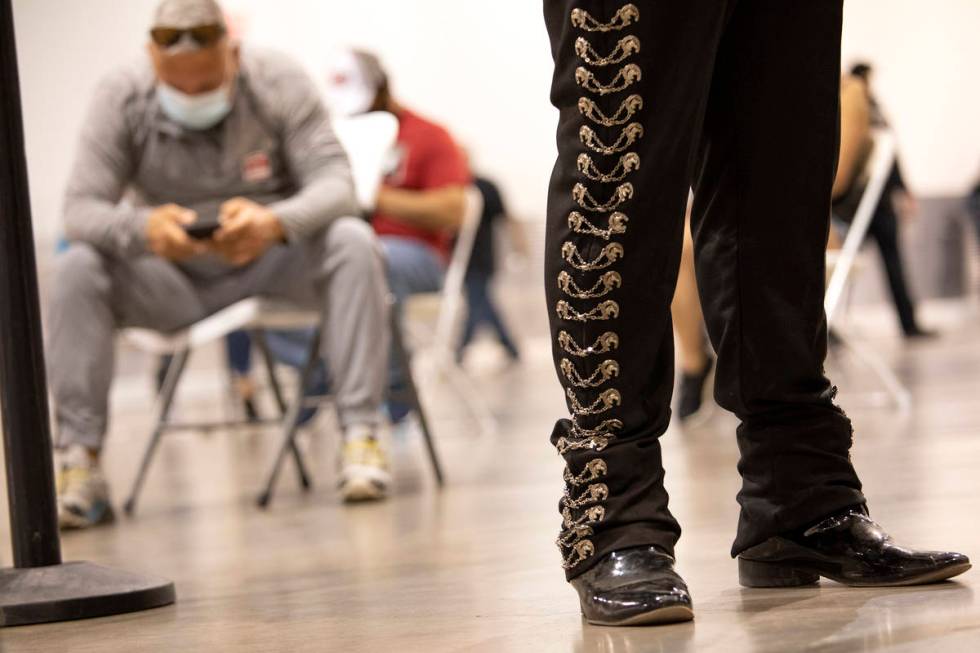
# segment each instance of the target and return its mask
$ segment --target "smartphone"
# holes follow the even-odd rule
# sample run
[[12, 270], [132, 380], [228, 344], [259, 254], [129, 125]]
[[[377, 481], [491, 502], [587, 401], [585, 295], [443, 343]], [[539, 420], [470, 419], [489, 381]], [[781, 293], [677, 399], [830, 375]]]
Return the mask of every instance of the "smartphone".
[[199, 213], [195, 222], [188, 225], [184, 225], [185, 232], [192, 238], [198, 240], [209, 240], [220, 227], [220, 223], [216, 212], [212, 215], [204, 215]]
[[184, 226], [186, 233], [192, 238], [198, 240], [206, 240], [211, 238], [215, 232], [219, 229], [220, 225], [217, 221], [206, 221], [197, 220], [196, 222]]

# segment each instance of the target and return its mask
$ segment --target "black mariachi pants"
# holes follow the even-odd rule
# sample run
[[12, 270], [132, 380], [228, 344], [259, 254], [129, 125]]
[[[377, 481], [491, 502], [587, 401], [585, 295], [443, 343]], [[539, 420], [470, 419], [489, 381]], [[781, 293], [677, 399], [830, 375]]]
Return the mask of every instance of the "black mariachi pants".
[[659, 437], [668, 427], [673, 379], [673, 348], [670, 307], [678, 269], [688, 188], [696, 189], [692, 224], [699, 289], [710, 336], [718, 357], [715, 399], [741, 419], [738, 431], [741, 512], [733, 555], [770, 537], [809, 524], [844, 507], [864, 505], [860, 483], [850, 463], [851, 424], [833, 402], [834, 390], [823, 373], [827, 331], [823, 310], [825, 254], [837, 149], [841, 0], [729, 0], [545, 0], [545, 13], [555, 65], [551, 100], [560, 111], [557, 160], [549, 191], [546, 278], [554, 356], [572, 418], [558, 421], [551, 439], [566, 461], [566, 492], [560, 503], [563, 525], [558, 542], [569, 579], [614, 549], [653, 544], [671, 552], [681, 530], [667, 508]]

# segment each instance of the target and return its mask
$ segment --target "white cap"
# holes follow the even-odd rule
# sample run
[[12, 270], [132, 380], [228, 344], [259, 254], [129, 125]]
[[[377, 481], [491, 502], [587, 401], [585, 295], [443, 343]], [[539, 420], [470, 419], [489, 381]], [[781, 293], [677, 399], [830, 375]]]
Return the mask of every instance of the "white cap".
[[327, 104], [332, 111], [343, 116], [355, 115], [368, 111], [378, 92], [387, 82], [387, 77], [377, 57], [364, 51], [345, 49], [335, 53], [327, 69]]

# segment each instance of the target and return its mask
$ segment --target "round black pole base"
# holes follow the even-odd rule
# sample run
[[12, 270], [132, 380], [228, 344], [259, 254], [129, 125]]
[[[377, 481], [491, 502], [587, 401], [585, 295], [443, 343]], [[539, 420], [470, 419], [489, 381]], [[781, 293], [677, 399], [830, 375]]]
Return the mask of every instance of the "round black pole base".
[[58, 565], [30, 568], [16, 568], [0, 569], [0, 627], [91, 618], [138, 611], [169, 605], [175, 602], [176, 596], [173, 582], [161, 578], [144, 576], [85, 562], [71, 562]]

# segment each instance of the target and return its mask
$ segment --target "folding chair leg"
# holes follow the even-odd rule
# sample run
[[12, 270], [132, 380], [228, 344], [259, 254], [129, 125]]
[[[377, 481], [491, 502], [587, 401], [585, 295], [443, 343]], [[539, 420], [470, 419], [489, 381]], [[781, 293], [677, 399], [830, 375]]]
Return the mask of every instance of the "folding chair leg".
[[495, 434], [497, 430], [497, 422], [493, 414], [469, 376], [454, 360], [450, 351], [446, 350], [441, 350], [436, 352], [435, 362], [442, 374], [448, 378], [448, 384], [456, 393], [478, 426], [481, 434], [485, 436]]
[[168, 368], [158, 399], [158, 409], [156, 417], [156, 424], [147, 445], [128, 497], [124, 505], [124, 510], [126, 514], [131, 516], [135, 510], [136, 503], [158, 444], [167, 427], [167, 421], [179, 381], [184, 371], [189, 355], [189, 350], [183, 349], [175, 354]]
[[411, 367], [411, 359], [403, 340], [397, 311], [391, 310], [391, 332], [392, 350], [395, 356], [397, 363], [401, 369], [406, 386], [404, 392], [406, 399], [415, 411], [417, 415], [431, 465], [438, 486], [442, 487], [444, 483], [444, 477], [440, 462], [424, 410], [420, 402]]
[[291, 450], [295, 451], [297, 447], [295, 440], [300, 413], [304, 403], [304, 392], [319, 360], [319, 353], [321, 338], [321, 331], [318, 327], [315, 332], [308, 351], [306, 363], [300, 375], [297, 397], [290, 406], [283, 420], [283, 441], [268, 474], [265, 488], [257, 500], [258, 506], [264, 508], [269, 505], [278, 476], [286, 456]]
[[838, 332], [837, 336], [841, 343], [859, 360], [867, 366], [874, 375], [878, 377], [886, 393], [892, 400], [896, 408], [904, 414], [910, 410], [911, 404], [911, 395], [889, 366], [875, 353], [868, 348], [860, 346]]
[[[275, 361], [269, 348], [264, 329], [256, 329], [252, 331], [252, 336], [262, 356], [271, 388], [282, 418], [286, 418], [288, 407], [275, 368]], [[309, 490], [312, 484], [303, 459], [302, 453], [296, 443], [292, 440], [291, 449], [303, 490]], [[305, 386], [300, 388], [301, 395], [305, 390]]]

